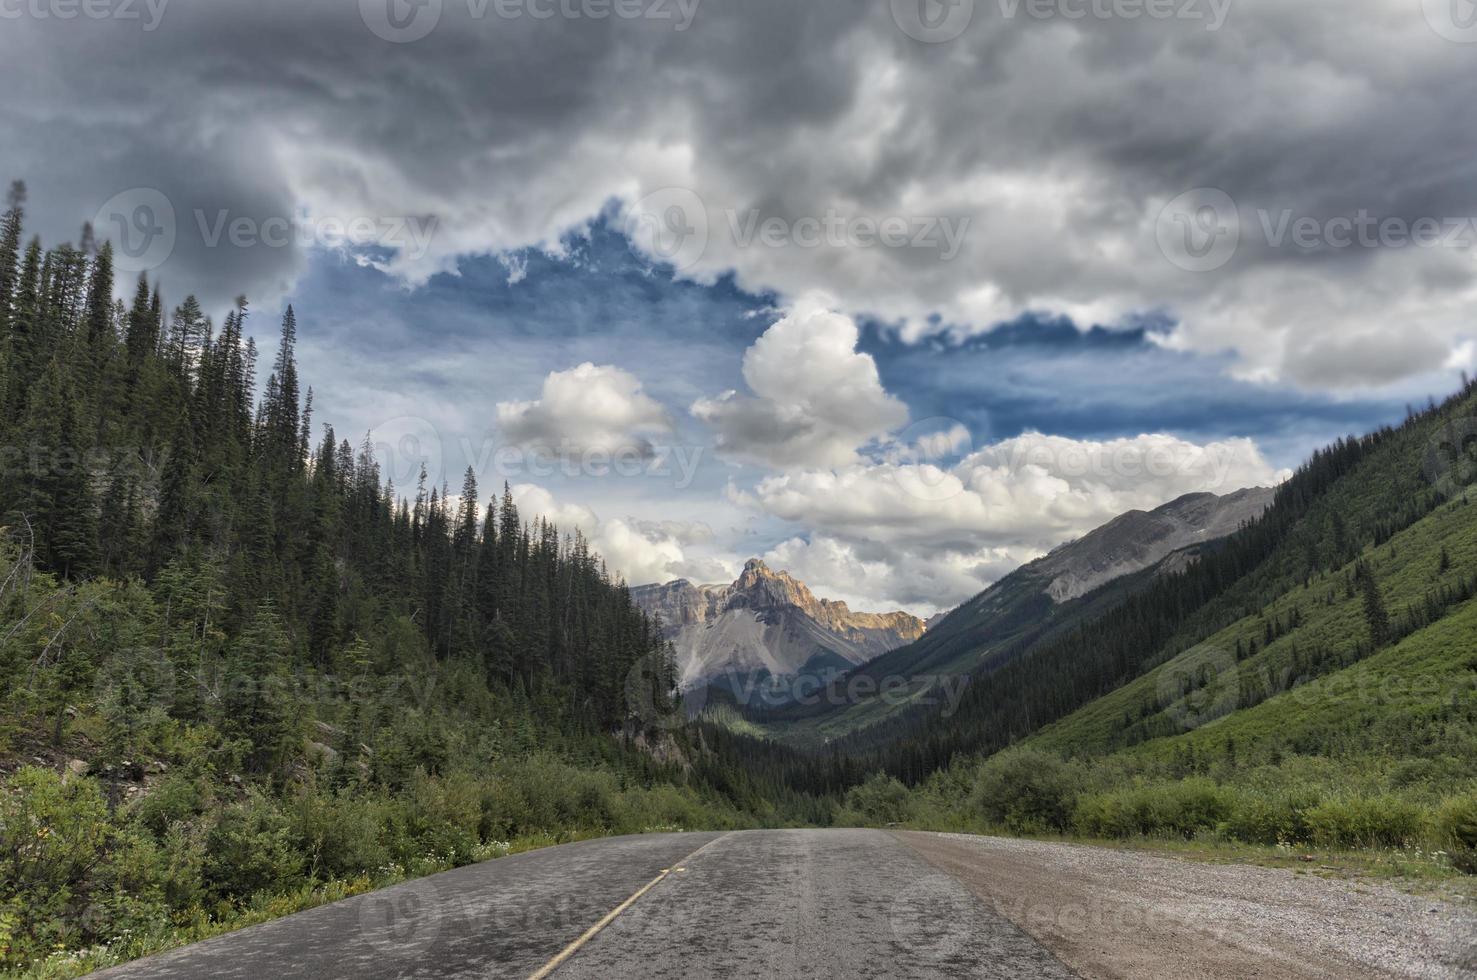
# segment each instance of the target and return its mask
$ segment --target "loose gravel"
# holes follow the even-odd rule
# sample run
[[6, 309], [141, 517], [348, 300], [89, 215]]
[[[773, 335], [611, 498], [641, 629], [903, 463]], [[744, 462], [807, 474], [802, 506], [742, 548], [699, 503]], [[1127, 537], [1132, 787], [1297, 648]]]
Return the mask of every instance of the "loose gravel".
[[1340, 978], [1360, 977], [1477, 978], [1477, 917], [1461, 906], [1409, 895], [1386, 887], [1323, 878], [1281, 869], [1203, 863], [1083, 845], [952, 834], [901, 833], [896, 835], [928, 861], [961, 880], [977, 896], [1043, 944], [1083, 978], [1196, 978]]

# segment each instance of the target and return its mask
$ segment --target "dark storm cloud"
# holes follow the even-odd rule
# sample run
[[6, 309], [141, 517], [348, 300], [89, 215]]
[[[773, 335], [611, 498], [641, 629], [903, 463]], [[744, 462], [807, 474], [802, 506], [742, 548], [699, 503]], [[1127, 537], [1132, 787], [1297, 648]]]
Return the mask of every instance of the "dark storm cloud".
[[[974, 1], [966, 27], [944, 43], [923, 43], [908, 3], [795, 3], [790, 0], [511, 2], [169, 2], [151, 31], [142, 19], [38, 16], [58, 0], [26, 0], [2, 8], [0, 169], [31, 182], [33, 226], [53, 241], [67, 236], [121, 190], [155, 187], [175, 209], [176, 243], [159, 272], [172, 292], [196, 288], [218, 303], [241, 290], [264, 302], [293, 288], [311, 243], [335, 245], [349, 222], [390, 250], [386, 267], [416, 283], [463, 255], [555, 244], [617, 199], [654, 224], [658, 258], [672, 209], [648, 215], [637, 202], [669, 186], [691, 190], [699, 204], [679, 224], [702, 240], [682, 253], [682, 272], [704, 281], [733, 268], [741, 286], [792, 296], [822, 288], [844, 309], [904, 324], [905, 337], [928, 333], [928, 314], [971, 333], [1035, 309], [1104, 324], [1160, 307], [1173, 312], [1181, 347], [1237, 351], [1239, 373], [1332, 388], [1392, 382], [1438, 368], [1466, 338], [1474, 269], [1462, 245], [1339, 247], [1325, 240], [1329, 221], [1361, 212], [1411, 222], [1477, 215], [1477, 111], [1467, 96], [1477, 48], [1406, 0], [1360, 5], [1243, 0], [1221, 9], [1223, 25], [1202, 17], [1065, 16], [1088, 6]], [[833, 213], [844, 219], [969, 221], [961, 254], [870, 242], [808, 247], [792, 233], [771, 243], [736, 241], [732, 230], [750, 216], [790, 229]], [[1196, 187], [1223, 190], [1233, 211], [1160, 210]], [[1363, 338], [1397, 321], [1421, 337], [1398, 358]], [[1301, 217], [1320, 227], [1308, 248], [1265, 231]], [[243, 230], [211, 243], [223, 215]], [[262, 241], [273, 222], [291, 222], [294, 233]], [[1200, 258], [1200, 245], [1231, 242], [1235, 247]]]

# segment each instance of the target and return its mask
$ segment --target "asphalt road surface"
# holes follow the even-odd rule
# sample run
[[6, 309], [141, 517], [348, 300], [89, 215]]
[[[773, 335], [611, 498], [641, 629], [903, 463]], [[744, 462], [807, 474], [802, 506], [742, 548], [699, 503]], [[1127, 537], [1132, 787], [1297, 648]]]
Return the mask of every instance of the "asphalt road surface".
[[[1121, 853], [1036, 844], [1037, 851], [990, 839], [859, 830], [782, 830], [723, 833], [656, 834], [588, 841], [492, 860], [314, 909], [97, 974], [117, 978], [315, 978], [505, 977], [610, 980], [625, 978], [1018, 978], [1234, 976], [1278, 977], [1427, 975], [1399, 959], [1393, 971], [1325, 949], [1312, 949], [1306, 962], [1268, 942], [1266, 927], [1255, 926], [1257, 946], [1236, 941], [1234, 920], [1247, 910], [1230, 903], [1221, 932], [1179, 918], [1173, 910], [1185, 902], [1170, 895], [1171, 914], [1093, 922], [1090, 907], [1106, 891], [1132, 907], [1134, 892], [1072, 871], [1074, 864], [1122, 861]], [[1053, 915], [1041, 916], [1043, 892], [1049, 892]], [[1441, 907], [1445, 921], [1462, 912]], [[1053, 861], [1063, 861], [1061, 874], [1049, 872]]]

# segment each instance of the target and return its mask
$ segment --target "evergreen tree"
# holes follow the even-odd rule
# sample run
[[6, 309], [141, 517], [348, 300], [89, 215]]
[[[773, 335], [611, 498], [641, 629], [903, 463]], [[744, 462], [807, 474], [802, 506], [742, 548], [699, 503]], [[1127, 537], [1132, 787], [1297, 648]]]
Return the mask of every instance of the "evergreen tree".
[[1362, 597], [1364, 613], [1372, 645], [1377, 648], [1386, 644], [1391, 638], [1391, 622], [1380, 589], [1367, 563], [1361, 562], [1356, 571], [1356, 577]]

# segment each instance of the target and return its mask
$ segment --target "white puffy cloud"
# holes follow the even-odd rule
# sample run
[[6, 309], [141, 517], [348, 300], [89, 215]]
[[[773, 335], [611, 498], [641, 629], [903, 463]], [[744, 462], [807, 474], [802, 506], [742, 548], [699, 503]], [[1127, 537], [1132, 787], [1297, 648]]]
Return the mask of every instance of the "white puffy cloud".
[[732, 564], [701, 555], [688, 554], [687, 548], [711, 540], [711, 531], [693, 522], [655, 522], [626, 518], [602, 518], [590, 507], [557, 499], [548, 489], [534, 484], [520, 484], [510, 489], [521, 516], [527, 521], [542, 516], [555, 524], [564, 532], [581, 531], [588, 540], [592, 549], [604, 559], [611, 574], [637, 585], [687, 578], [700, 582], [731, 579], [733, 572]]
[[856, 449], [907, 422], [907, 407], [884, 390], [873, 357], [856, 350], [860, 332], [852, 318], [827, 309], [825, 299], [810, 297], [799, 302], [789, 313], [775, 323], [744, 353], [743, 376], [752, 394], [727, 393], [693, 403], [692, 414], [715, 428], [718, 452], [732, 458], [780, 468], [799, 466], [825, 467], [845, 465], [857, 459]]
[[634, 452], [647, 457], [654, 451], [649, 436], [672, 431], [672, 422], [664, 407], [643, 392], [641, 382], [633, 375], [614, 366], [598, 366], [588, 362], [566, 371], [551, 372], [544, 380], [540, 397], [535, 400], [497, 404], [498, 425], [503, 436], [511, 444], [576, 454], [592, 451], [605, 453]]
[[734, 491], [736, 498], [770, 515], [809, 528], [810, 538], [787, 541], [775, 550], [775, 560], [806, 569], [818, 594], [850, 595], [871, 609], [892, 604], [946, 608], [966, 599], [1009, 570], [1132, 509], [1151, 509], [1190, 492], [1228, 493], [1245, 487], [1275, 485], [1291, 475], [1269, 466], [1252, 440], [1236, 439], [1200, 444], [1159, 433], [1108, 441], [1088, 441], [1030, 433], [979, 449], [952, 465], [903, 459], [861, 462], [847, 467], [788, 472], [762, 479], [751, 493]]

